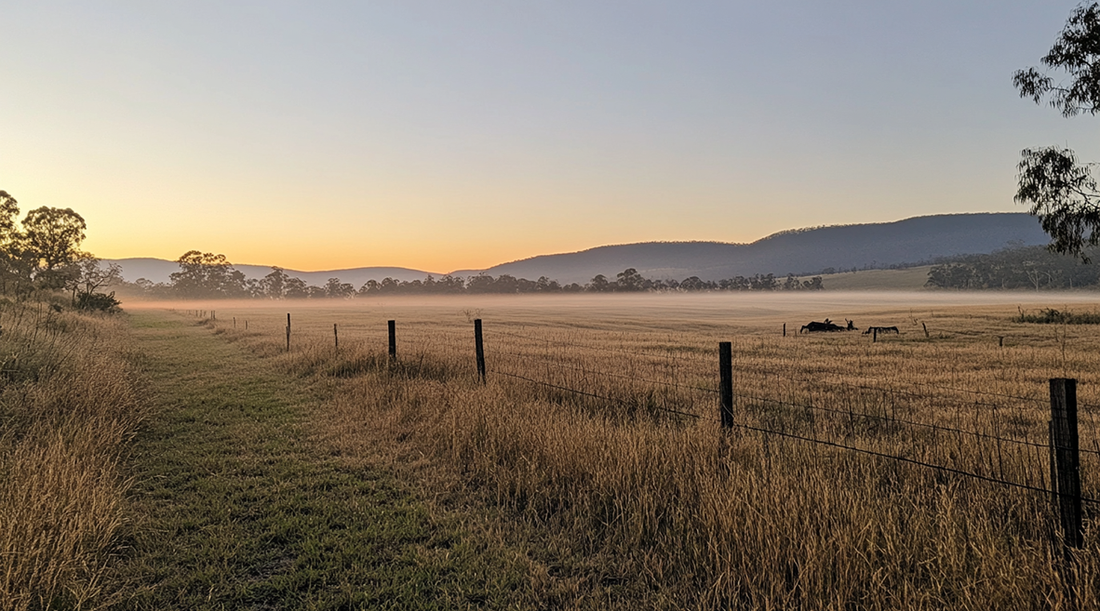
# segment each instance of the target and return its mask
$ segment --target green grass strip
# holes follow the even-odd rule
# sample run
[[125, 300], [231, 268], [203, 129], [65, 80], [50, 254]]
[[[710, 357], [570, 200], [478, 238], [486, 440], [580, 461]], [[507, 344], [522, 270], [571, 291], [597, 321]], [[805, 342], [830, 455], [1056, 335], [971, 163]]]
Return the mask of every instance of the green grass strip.
[[303, 427], [312, 396], [307, 381], [278, 374], [257, 357], [212, 335], [209, 330], [164, 312], [136, 312], [131, 317], [150, 390], [159, 414], [134, 444], [135, 510], [151, 522], [137, 527], [130, 555], [122, 562], [120, 578], [134, 585], [122, 609], [408, 609], [505, 608], [526, 582], [517, 560], [505, 561], [501, 552], [472, 543], [452, 521], [435, 519], [403, 483], [384, 470], [352, 470], [309, 441]]

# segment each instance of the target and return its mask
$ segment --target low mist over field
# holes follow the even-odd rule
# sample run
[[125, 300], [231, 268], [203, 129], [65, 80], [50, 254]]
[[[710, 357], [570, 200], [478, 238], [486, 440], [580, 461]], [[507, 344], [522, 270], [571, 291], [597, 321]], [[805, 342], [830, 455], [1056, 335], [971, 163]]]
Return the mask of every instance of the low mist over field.
[[[633, 323], [650, 328], [675, 327], [687, 321], [729, 328], [767, 324], [803, 324], [812, 320], [853, 318], [862, 329], [871, 324], [900, 324], [913, 316], [926, 317], [938, 310], [985, 306], [1001, 307], [1094, 309], [1100, 306], [1096, 294], [1076, 292], [1058, 293], [979, 293], [914, 291], [827, 291], [818, 293], [776, 294], [704, 294], [588, 295], [522, 296], [402, 297], [340, 301], [288, 300], [283, 302], [235, 300], [133, 302], [131, 309], [167, 309], [213, 312], [221, 325], [231, 324], [238, 312], [248, 312], [282, 328], [287, 311], [294, 315], [336, 317], [352, 327], [362, 327], [368, 319], [375, 324], [410, 311], [464, 328], [475, 318], [482, 318], [490, 325], [494, 318], [539, 320], [552, 319], [557, 324], [584, 327], [592, 324]], [[870, 316], [874, 320], [860, 320], [860, 316]]]

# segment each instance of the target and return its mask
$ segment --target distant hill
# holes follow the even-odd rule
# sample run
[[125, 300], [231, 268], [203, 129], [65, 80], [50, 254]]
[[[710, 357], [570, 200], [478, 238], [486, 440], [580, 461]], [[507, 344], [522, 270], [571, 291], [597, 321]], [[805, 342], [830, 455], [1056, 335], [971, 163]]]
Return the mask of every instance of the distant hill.
[[[310, 285], [323, 286], [329, 278], [338, 277], [343, 282], [350, 283], [357, 289], [371, 279], [380, 281], [387, 277], [403, 281], [410, 281], [425, 278], [428, 272], [396, 267], [367, 267], [359, 268], [311, 272], [306, 272], [288, 269], [283, 270], [290, 276], [298, 277]], [[181, 270], [176, 262], [152, 258], [127, 258], [109, 261], [118, 264], [123, 268], [122, 274], [124, 279], [131, 282], [144, 278], [155, 283], [168, 283], [170, 274]], [[233, 264], [234, 268], [244, 273], [247, 278], [262, 278], [272, 271], [271, 266], [245, 265]]]
[[[484, 272], [494, 276], [504, 274], [531, 279], [543, 276], [565, 283], [585, 283], [599, 273], [613, 280], [617, 273], [631, 267], [647, 278], [680, 280], [693, 276], [711, 280], [770, 273], [780, 276], [813, 274], [832, 268], [839, 270], [870, 267], [877, 268], [930, 261], [938, 257], [987, 253], [1013, 245], [1025, 246], [1046, 244], [1050, 241], [1034, 217], [1024, 213], [979, 213], [915, 217], [895, 222], [821, 227], [780, 232], [749, 244], [710, 242], [653, 242], [599, 247], [573, 253], [540, 256], [491, 267]], [[473, 269], [453, 273], [463, 276], [479, 273]]]
[[[465, 277], [484, 273], [494, 276], [505, 274], [535, 280], [542, 276], [564, 283], [586, 283], [600, 273], [613, 281], [617, 273], [632, 267], [647, 278], [680, 280], [693, 276], [712, 280], [771, 273], [779, 276], [816, 274], [832, 268], [839, 271], [928, 262], [937, 258], [969, 254], [986, 254], [1005, 247], [1043, 245], [1050, 241], [1034, 217], [1024, 213], [979, 213], [915, 217], [895, 222], [821, 227], [780, 232], [748, 244], [712, 242], [656, 242], [603, 246], [572, 253], [542, 255], [481, 270], [457, 270], [450, 275]], [[396, 267], [368, 267], [327, 271], [305, 272], [287, 269], [286, 273], [319, 287], [335, 276], [357, 288], [372, 279], [379, 281], [387, 277], [406, 282], [425, 278], [429, 272]], [[114, 260], [122, 266], [124, 279], [132, 282], [142, 277], [154, 282], [168, 282], [170, 274], [180, 269], [175, 262], [146, 258]], [[272, 270], [269, 266], [233, 265], [250, 278], [261, 278]]]

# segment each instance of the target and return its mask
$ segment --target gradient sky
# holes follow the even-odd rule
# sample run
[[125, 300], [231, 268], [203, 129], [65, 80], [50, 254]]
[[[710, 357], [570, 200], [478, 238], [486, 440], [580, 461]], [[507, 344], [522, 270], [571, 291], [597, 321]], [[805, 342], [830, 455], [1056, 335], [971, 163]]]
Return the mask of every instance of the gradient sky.
[[445, 272], [607, 244], [660, 240], [751, 241], [779, 230], [814, 225], [890, 221], [924, 214], [1024, 210], [1012, 202], [1020, 148], [1067, 144], [1087, 160], [1100, 160], [1100, 117], [1061, 118], [1057, 111], [1019, 99], [1010, 81], [1014, 70], [1039, 64], [1076, 1], [861, 0], [762, 2], [503, 2], [229, 2], [50, 2], [6, 0], [0, 8], [0, 187], [16, 197], [24, 211], [41, 206], [72, 207], [89, 222], [87, 249], [104, 258], [148, 256], [172, 259], [191, 249], [223, 253], [234, 263], [267, 264], [305, 270], [390, 265]]

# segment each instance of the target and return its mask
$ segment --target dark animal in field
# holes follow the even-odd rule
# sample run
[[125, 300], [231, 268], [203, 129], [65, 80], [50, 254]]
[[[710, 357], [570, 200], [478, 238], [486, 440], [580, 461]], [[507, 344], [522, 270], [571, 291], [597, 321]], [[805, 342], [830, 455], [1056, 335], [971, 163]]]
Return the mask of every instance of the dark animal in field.
[[850, 330], [856, 330], [852, 321], [847, 321], [847, 327], [840, 326], [825, 318], [824, 322], [811, 322], [801, 327], [800, 333], [822, 332], [826, 332]]
[[876, 327], [873, 326], [868, 328], [863, 334], [867, 334], [878, 333], [878, 334], [891, 333], [900, 334], [898, 327], [894, 326], [884, 327], [880, 326]]

